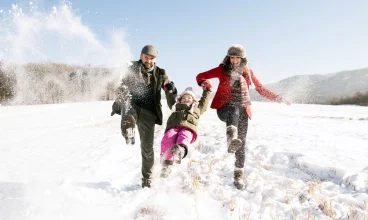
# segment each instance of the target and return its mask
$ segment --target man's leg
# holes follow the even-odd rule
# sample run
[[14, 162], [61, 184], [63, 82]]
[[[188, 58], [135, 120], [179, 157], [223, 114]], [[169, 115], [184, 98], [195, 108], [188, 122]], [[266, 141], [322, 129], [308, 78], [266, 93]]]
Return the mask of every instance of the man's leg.
[[121, 116], [121, 128], [122, 134], [126, 141], [126, 144], [130, 145], [134, 145], [135, 143], [135, 127], [136, 123], [137, 115], [135, 107], [131, 107], [128, 111], [125, 111], [123, 107], [122, 109]]
[[142, 166], [142, 171], [143, 179], [142, 187], [146, 187], [144, 186], [150, 187], [151, 178], [152, 174], [152, 169], [154, 162], [154, 155], [153, 146], [154, 138], [155, 122], [156, 116], [153, 114], [147, 111], [148, 110], [141, 109], [138, 114], [137, 124], [140, 137], [141, 144]]
[[129, 145], [134, 145], [135, 143], [135, 127], [136, 121], [133, 115], [128, 115], [123, 118], [122, 116], [121, 124], [121, 128], [122, 134], [126, 141], [126, 144]]

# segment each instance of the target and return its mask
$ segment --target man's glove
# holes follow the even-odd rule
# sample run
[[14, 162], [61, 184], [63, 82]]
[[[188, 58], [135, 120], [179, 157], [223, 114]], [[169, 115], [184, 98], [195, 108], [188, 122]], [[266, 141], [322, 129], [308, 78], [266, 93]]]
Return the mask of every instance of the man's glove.
[[164, 89], [165, 93], [167, 90], [169, 93], [173, 93], [173, 94], [177, 93], [177, 90], [174, 84], [174, 82], [170, 81], [172, 82], [170, 82], [165, 85], [164, 84]]
[[112, 110], [111, 115], [112, 117], [115, 113], [116, 114], [120, 115], [121, 113], [121, 107], [117, 101], [115, 101], [112, 106]]

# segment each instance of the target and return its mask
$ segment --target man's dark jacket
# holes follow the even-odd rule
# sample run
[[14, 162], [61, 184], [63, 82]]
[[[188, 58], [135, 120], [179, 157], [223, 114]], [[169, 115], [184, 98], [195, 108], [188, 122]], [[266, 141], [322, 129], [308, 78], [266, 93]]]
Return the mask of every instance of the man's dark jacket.
[[[112, 107], [113, 113], [121, 115], [125, 117], [130, 111], [132, 105], [136, 111], [139, 107], [134, 104], [136, 103], [131, 103], [132, 98], [131, 95], [131, 90], [137, 89], [137, 83], [140, 82], [142, 75], [141, 71], [142, 65], [141, 61], [134, 61], [124, 76], [118, 89], [117, 96], [118, 96], [114, 103]], [[166, 80], [169, 81], [164, 69], [162, 69], [155, 65], [153, 70], [151, 79], [150, 83], [153, 93], [154, 102], [155, 106], [155, 112], [151, 112], [157, 116], [155, 123], [162, 126], [163, 121], [163, 117], [161, 101], [161, 89], [164, 89], [164, 83]], [[166, 89], [165, 94], [167, 103], [170, 109], [175, 104], [175, 100], [177, 93], [176, 89], [173, 85], [173, 83], [169, 83], [173, 88]]]

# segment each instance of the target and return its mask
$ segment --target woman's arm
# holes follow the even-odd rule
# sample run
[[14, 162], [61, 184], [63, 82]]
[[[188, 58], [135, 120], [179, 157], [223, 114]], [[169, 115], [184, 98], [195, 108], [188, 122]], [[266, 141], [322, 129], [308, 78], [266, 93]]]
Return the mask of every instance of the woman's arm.
[[270, 100], [271, 101], [275, 102], [282, 103], [282, 102], [287, 104], [290, 105], [290, 102], [282, 97], [273, 92], [262, 85], [255, 75], [252, 70], [250, 70], [251, 76], [251, 78], [255, 86], [256, 91], [262, 96]]
[[222, 67], [221, 65], [217, 67], [205, 72], [199, 73], [196, 78], [197, 83], [200, 87], [202, 82], [208, 79], [215, 78], [219, 78], [222, 71]]

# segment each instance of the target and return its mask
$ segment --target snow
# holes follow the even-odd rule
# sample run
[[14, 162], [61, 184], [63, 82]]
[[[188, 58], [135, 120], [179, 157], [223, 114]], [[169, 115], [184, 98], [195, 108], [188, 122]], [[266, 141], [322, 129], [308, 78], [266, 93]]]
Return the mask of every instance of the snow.
[[[216, 111], [209, 109], [200, 120], [198, 139], [190, 148], [189, 154], [180, 165], [176, 165], [167, 180], [159, 178], [160, 167], [159, 156], [160, 143], [165, 127], [156, 125], [154, 146], [155, 152], [154, 179], [152, 188], [141, 188], [141, 160], [138, 136], [135, 146], [127, 146], [120, 133], [120, 116], [110, 116], [111, 102], [82, 103], [29, 106], [0, 106], [0, 219], [273, 219], [363, 219], [368, 218], [368, 147], [368, 112], [366, 107], [348, 106], [294, 105], [289, 106], [272, 103], [252, 102], [253, 118], [249, 124], [247, 144], [249, 148], [244, 169], [248, 186], [241, 192], [233, 186], [234, 155], [227, 153], [225, 142], [225, 125], [217, 118]], [[169, 111], [164, 103], [164, 119], [168, 117]]]

